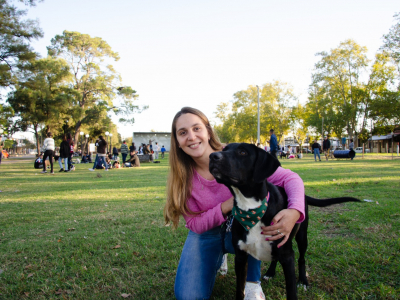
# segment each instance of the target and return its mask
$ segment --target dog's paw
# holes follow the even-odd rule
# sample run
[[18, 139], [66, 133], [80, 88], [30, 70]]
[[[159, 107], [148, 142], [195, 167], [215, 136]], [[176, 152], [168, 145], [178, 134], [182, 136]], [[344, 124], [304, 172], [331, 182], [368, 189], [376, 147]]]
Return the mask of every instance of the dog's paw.
[[297, 284], [298, 289], [304, 289], [304, 291], [307, 291], [308, 286], [304, 284], [299, 283], [298, 286]]
[[274, 277], [270, 277], [266, 275], [264, 277], [263, 275], [263, 279], [266, 281], [272, 280], [273, 278]]

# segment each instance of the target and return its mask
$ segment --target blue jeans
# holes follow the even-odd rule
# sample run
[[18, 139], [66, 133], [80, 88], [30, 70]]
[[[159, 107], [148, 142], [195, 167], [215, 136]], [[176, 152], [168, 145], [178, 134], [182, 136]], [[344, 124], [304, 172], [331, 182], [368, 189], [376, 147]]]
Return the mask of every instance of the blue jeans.
[[65, 169], [63, 170], [68, 170], [68, 158], [63, 158], [59, 157], [58, 161], [59, 163], [60, 169], [63, 169], [62, 164], [62, 159], [64, 159]]
[[124, 164], [126, 161], [127, 153], [122, 153], [122, 158]]
[[[202, 234], [197, 234], [191, 231], [189, 231], [185, 244], [183, 248], [175, 280], [175, 295], [178, 300], [183, 299], [209, 299], [212, 292], [218, 270], [222, 263], [222, 258], [225, 253], [234, 253], [234, 249], [232, 243], [232, 237], [231, 232], [225, 232], [225, 226], [219, 226], [208, 231]], [[248, 262], [247, 281], [259, 282], [261, 275], [261, 261], [257, 260], [249, 255]]]
[[93, 169], [96, 169], [96, 166], [98, 161], [102, 161], [102, 162], [105, 167], [105, 169], [108, 169], [108, 164], [106, 163], [105, 156], [100, 156], [97, 154], [96, 153], [95, 163], [94, 161]]
[[316, 162], [316, 158], [318, 155], [319, 160], [321, 160], [320, 156], [320, 152], [319, 149], [315, 148], [314, 149], [314, 158]]

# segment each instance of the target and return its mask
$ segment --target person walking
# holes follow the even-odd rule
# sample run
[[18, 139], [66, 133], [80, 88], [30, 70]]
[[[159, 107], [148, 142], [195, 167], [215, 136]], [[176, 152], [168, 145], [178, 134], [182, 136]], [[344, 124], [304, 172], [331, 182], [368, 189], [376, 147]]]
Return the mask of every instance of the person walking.
[[314, 157], [315, 161], [317, 161], [316, 158], [318, 155], [319, 161], [321, 161], [320, 154], [320, 149], [321, 147], [319, 143], [315, 140], [314, 139], [314, 143], [312, 145], [312, 149], [314, 153]]
[[155, 159], [158, 159], [159, 155], [160, 148], [158, 144], [158, 142], [156, 142], [154, 147], [153, 148], [155, 156]]
[[[167, 186], [167, 198], [164, 210], [164, 217], [167, 224], [172, 224], [176, 228], [182, 215], [186, 222], [186, 226], [189, 230], [182, 252], [176, 274], [174, 290], [176, 299], [210, 299], [217, 273], [221, 265], [224, 253], [233, 253], [232, 234], [227, 228], [226, 222], [234, 204], [234, 197], [226, 186], [217, 182], [209, 170], [209, 157], [211, 153], [222, 150], [222, 145], [213, 130], [207, 117], [199, 110], [185, 106], [175, 116], [172, 124], [171, 141], [169, 161], [170, 168]], [[272, 219], [273, 225], [260, 227], [260, 235], [272, 241], [276, 241], [284, 237], [277, 247], [281, 247], [287, 240], [294, 225], [304, 220], [304, 184], [300, 177], [292, 171], [279, 167], [267, 180], [272, 183], [284, 188], [288, 198], [288, 208], [281, 211]], [[265, 299], [260, 283], [261, 271], [261, 262], [249, 255], [247, 271], [247, 280], [245, 289], [246, 299]]]
[[95, 161], [92, 169], [89, 169], [89, 171], [94, 171], [99, 160], [100, 160], [100, 164], [102, 162], [105, 167], [105, 171], [108, 171], [108, 164], [107, 164], [105, 159], [107, 154], [106, 152], [107, 150], [107, 143], [103, 136], [101, 134], [99, 137], [99, 140], [96, 141], [97, 147], [97, 153]]
[[48, 156], [50, 162], [51, 170], [50, 174], [54, 174], [53, 167], [53, 161], [55, 146], [54, 140], [52, 137], [51, 131], [47, 133], [47, 138], [44, 140], [43, 145], [44, 152], [43, 161], [43, 171], [40, 173], [47, 173], [46, 169], [46, 165], [45, 162]]
[[323, 142], [323, 151], [325, 155], [327, 162], [328, 160], [328, 156], [329, 158], [331, 144], [330, 141], [327, 136], [326, 136]]
[[117, 147], [114, 146], [113, 149], [113, 160], [118, 160], [118, 157], [119, 153]]
[[277, 155], [276, 155], [278, 148], [278, 144], [276, 135], [274, 133], [274, 129], [271, 129], [270, 132], [270, 142], [269, 140], [270, 148], [270, 152], [276, 159], [277, 157]]
[[[70, 154], [70, 147], [67, 141], [67, 138], [65, 134], [63, 137], [63, 139], [60, 145], [60, 151], [59, 149], [60, 155], [58, 161], [60, 167], [60, 171], [58, 172], [67, 172], [69, 171], [68, 166], [68, 158]], [[62, 163], [62, 159], [64, 159], [65, 170], [63, 167]]]
[[121, 151], [122, 156], [123, 164], [125, 164], [127, 155], [128, 155], [129, 151], [129, 149], [127, 145], [125, 139], [122, 144], [120, 149]]
[[166, 150], [164, 146], [164, 144], [161, 148], [161, 158], [164, 159], [164, 157]]

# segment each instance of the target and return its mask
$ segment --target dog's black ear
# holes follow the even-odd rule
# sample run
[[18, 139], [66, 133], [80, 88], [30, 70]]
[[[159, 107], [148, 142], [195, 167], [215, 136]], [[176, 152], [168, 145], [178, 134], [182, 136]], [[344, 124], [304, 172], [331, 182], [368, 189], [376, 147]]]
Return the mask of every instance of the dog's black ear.
[[277, 168], [281, 166], [279, 160], [269, 153], [259, 148], [257, 148], [257, 159], [255, 164], [254, 177], [254, 179], [253, 177], [254, 182], [261, 182], [273, 174], [277, 169]]

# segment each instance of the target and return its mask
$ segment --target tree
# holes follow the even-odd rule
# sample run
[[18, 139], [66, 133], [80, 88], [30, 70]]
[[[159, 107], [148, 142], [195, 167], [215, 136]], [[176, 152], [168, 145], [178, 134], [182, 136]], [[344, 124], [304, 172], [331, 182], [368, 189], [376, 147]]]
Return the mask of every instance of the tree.
[[80, 129], [82, 125], [95, 123], [100, 121], [104, 117], [104, 113], [112, 112], [118, 115], [125, 116], [119, 121], [133, 123], [134, 119], [132, 115], [140, 112], [148, 107], [139, 108], [132, 102], [138, 97], [131, 87], [122, 85], [120, 77], [110, 64], [105, 67], [103, 65], [103, 60], [118, 60], [119, 56], [105, 41], [98, 37], [92, 37], [88, 35], [77, 32], [64, 31], [62, 35], [58, 35], [51, 40], [51, 46], [48, 47], [48, 53], [54, 57], [63, 57], [69, 64], [70, 71], [73, 75], [73, 82], [72, 87], [76, 93], [69, 111], [74, 127], [74, 141], [78, 140]]
[[70, 103], [73, 92], [66, 85], [70, 79], [69, 67], [65, 61], [57, 58], [48, 57], [31, 62], [25, 69], [20, 81], [16, 85], [16, 90], [9, 93], [7, 101], [15, 112], [18, 119], [15, 123], [15, 130], [25, 131], [31, 127], [34, 132], [36, 140], [38, 152], [39, 154], [40, 148], [39, 144], [40, 132], [43, 128], [45, 132], [58, 128], [62, 125]]
[[[234, 94], [234, 99], [232, 103], [222, 103], [217, 106], [216, 116], [222, 121], [221, 125], [216, 126], [217, 133], [222, 137], [222, 141], [244, 141], [254, 143], [257, 139], [257, 88], [254, 86], [250, 86], [247, 90], [240, 91]], [[279, 81], [263, 84], [260, 90], [260, 140], [264, 143], [269, 137], [269, 129], [275, 129], [279, 143], [281, 138], [289, 129], [289, 117], [291, 113], [293, 104], [297, 99], [294, 95], [292, 89], [288, 84]]]
[[[335, 128], [339, 135], [344, 128], [352, 139], [357, 129], [359, 117], [362, 107], [364, 98], [362, 92], [364, 88], [361, 77], [369, 62], [366, 55], [367, 49], [359, 45], [352, 40], [347, 40], [339, 44], [338, 48], [332, 49], [329, 53], [325, 52], [317, 53], [322, 58], [315, 66], [315, 70], [313, 74], [313, 81], [311, 85], [311, 100], [315, 102], [315, 109], [319, 109], [315, 113], [320, 121], [319, 124], [322, 124], [322, 117], [328, 121], [326, 124]], [[345, 127], [340, 129], [343, 120], [345, 123]], [[318, 132], [316, 124], [312, 124]]]
[[384, 43], [380, 50], [382, 50], [387, 53], [397, 67], [398, 74], [400, 74], [400, 13], [396, 13], [394, 16], [395, 20], [397, 20], [397, 23], [393, 25], [390, 29], [389, 33], [383, 37], [384, 39]]
[[[0, 0], [0, 87], [4, 87], [12, 85], [14, 82], [14, 76], [13, 72], [17, 65], [22, 66], [26, 63], [36, 58], [37, 54], [32, 49], [29, 43], [32, 39], [36, 39], [44, 35], [38, 25], [37, 21], [29, 20], [22, 20], [22, 17], [26, 14], [26, 10], [18, 10], [15, 6], [11, 5], [9, 0]], [[31, 6], [35, 5], [35, 0], [29, 1], [19, 1]]]

